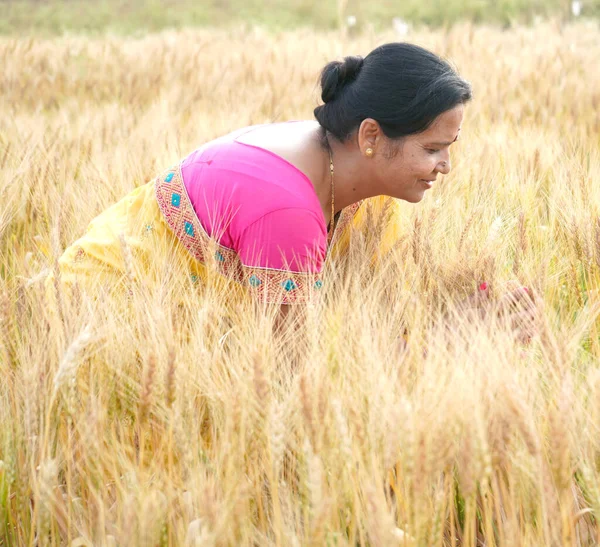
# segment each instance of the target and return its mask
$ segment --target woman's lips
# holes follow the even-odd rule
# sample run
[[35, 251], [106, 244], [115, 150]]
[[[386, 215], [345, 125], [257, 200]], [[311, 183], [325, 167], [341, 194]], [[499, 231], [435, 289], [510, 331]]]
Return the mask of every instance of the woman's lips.
[[420, 180], [428, 189], [432, 188], [433, 184], [434, 181], [429, 181], [424, 179], [420, 179]]

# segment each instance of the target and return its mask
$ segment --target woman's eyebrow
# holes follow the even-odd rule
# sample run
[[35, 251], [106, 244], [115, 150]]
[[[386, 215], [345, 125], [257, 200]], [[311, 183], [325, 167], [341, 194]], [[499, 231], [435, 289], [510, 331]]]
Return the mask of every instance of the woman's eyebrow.
[[450, 146], [454, 141], [450, 142], [434, 142], [428, 143], [428, 145], [437, 146]]
[[449, 146], [453, 143], [457, 141], [459, 137], [459, 134], [457, 134], [457, 135], [453, 141], [449, 142], [435, 142], [429, 143], [429, 145], [438, 146]]

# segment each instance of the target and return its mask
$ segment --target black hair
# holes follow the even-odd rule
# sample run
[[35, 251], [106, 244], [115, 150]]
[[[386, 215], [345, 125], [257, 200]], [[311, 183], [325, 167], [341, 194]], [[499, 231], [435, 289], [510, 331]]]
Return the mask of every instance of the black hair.
[[367, 117], [377, 121], [388, 138], [395, 139], [425, 131], [440, 114], [470, 100], [472, 96], [470, 84], [461, 78], [448, 62], [422, 47], [407, 43], [389, 43], [376, 48], [364, 58], [357, 56], [348, 56], [342, 61], [332, 61], [323, 68], [320, 77], [323, 104], [314, 109], [314, 115], [323, 129], [341, 141], [346, 141]]

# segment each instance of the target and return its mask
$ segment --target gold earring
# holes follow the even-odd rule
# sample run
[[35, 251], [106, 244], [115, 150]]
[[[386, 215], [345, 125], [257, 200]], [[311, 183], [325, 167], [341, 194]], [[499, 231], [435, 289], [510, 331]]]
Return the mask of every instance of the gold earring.
[[374, 152], [372, 148], [368, 147], [365, 151], [366, 156], [368, 157], [372, 157]]

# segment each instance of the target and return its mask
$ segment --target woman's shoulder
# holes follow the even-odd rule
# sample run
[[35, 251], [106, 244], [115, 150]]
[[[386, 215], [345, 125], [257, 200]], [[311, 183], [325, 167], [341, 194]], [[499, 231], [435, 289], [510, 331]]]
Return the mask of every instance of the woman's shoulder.
[[189, 164], [201, 159], [204, 152], [212, 148], [228, 144], [235, 141], [239, 137], [245, 133], [266, 125], [264, 124], [260, 124], [258, 125], [253, 125], [240, 128], [205, 142], [195, 149], [182, 159], [182, 163]]
[[261, 158], [266, 164], [267, 158], [263, 152], [271, 153], [271, 163], [275, 160], [279, 160], [281, 167], [285, 169], [284, 162], [290, 165], [312, 182], [316, 176], [316, 168], [314, 159], [315, 133], [319, 126], [316, 121], [296, 120], [291, 120], [286, 122], [260, 124], [243, 127], [205, 143], [184, 158], [182, 162], [187, 165], [196, 162], [201, 162], [214, 159], [218, 156], [225, 157], [235, 149], [235, 145], [247, 145], [255, 150], [246, 150], [246, 154], [252, 154]]
[[315, 134], [319, 127], [317, 121], [303, 120], [290, 120], [292, 121], [256, 126], [243, 131], [234, 138], [236, 142], [253, 146], [267, 151], [286, 161], [313, 181], [315, 174]]

